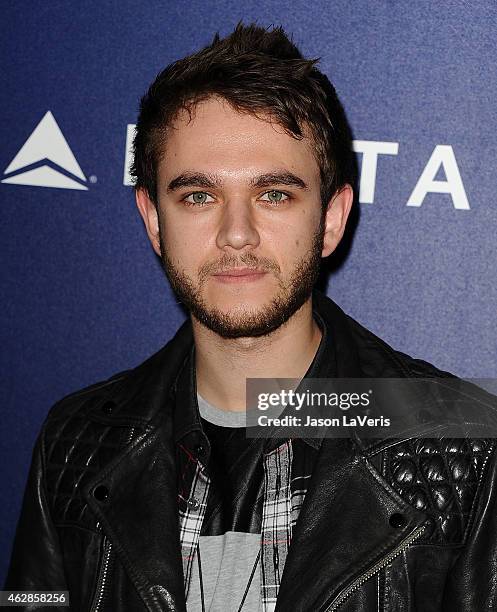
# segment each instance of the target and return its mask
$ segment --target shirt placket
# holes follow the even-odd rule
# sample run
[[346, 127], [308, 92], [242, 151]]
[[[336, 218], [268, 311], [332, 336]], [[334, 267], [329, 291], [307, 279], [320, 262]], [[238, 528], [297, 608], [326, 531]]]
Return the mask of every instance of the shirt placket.
[[196, 463], [191, 485], [189, 495], [186, 499], [182, 499], [184, 510], [179, 510], [180, 528], [180, 535], [185, 593], [187, 599], [190, 585], [192, 565], [198, 547], [200, 534], [207, 506], [207, 500], [211, 481], [207, 474], [206, 468], [197, 460]]
[[282, 575], [292, 536], [292, 507], [291, 474], [293, 453], [291, 440], [289, 440], [264, 457], [264, 494], [261, 530], [261, 595], [264, 612], [273, 612], [275, 607]]

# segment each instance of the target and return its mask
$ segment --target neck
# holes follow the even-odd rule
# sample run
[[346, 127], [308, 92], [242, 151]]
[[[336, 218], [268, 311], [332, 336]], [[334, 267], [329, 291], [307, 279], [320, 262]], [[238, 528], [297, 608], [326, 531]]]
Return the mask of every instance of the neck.
[[315, 355], [321, 339], [322, 333], [312, 316], [312, 298], [311, 296], [295, 314], [283, 325], [268, 335], [257, 337], [246, 337], [234, 339], [226, 339], [211, 331], [192, 316], [192, 322], [195, 347], [195, 364], [198, 393], [210, 403], [219, 408], [230, 411], [246, 411], [246, 378], [303, 378]]

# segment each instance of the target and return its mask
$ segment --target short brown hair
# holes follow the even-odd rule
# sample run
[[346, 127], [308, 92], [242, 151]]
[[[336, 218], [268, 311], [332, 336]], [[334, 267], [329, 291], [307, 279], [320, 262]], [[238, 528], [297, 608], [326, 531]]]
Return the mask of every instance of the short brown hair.
[[163, 152], [167, 130], [181, 109], [189, 111], [201, 101], [212, 96], [218, 96], [226, 100], [235, 110], [270, 117], [279, 124], [292, 136], [299, 139], [304, 137], [304, 128], [308, 127], [312, 136], [321, 179], [321, 199], [324, 207], [340, 187], [355, 180], [355, 166], [353, 159], [350, 130], [342, 106], [330, 81], [315, 66], [318, 60], [305, 58], [280, 26], [269, 30], [253, 24], [246, 26], [240, 22], [231, 34], [222, 39], [216, 34], [211, 44], [199, 51], [167, 66], [157, 77], [141, 100], [133, 145], [134, 159], [131, 169], [135, 189], [145, 188], [153, 202], [157, 203], [157, 166]]

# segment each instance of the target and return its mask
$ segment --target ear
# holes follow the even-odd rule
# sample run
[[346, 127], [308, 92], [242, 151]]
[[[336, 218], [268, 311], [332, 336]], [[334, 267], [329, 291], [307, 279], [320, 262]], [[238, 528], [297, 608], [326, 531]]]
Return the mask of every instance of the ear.
[[141, 188], [136, 190], [135, 194], [137, 207], [144, 222], [149, 239], [156, 254], [161, 256], [159, 233], [159, 220], [157, 208], [153, 201], [149, 197], [148, 193], [145, 189]]
[[344, 233], [347, 221], [353, 202], [353, 190], [350, 184], [346, 184], [339, 189], [334, 195], [328, 204], [325, 219], [325, 230], [323, 244], [322, 257], [327, 257], [335, 250], [341, 239]]

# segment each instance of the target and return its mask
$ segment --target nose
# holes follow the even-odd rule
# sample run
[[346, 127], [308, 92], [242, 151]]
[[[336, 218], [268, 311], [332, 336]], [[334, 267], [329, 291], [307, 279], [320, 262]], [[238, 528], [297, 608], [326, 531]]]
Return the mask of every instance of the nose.
[[256, 247], [260, 244], [260, 237], [255, 224], [254, 211], [251, 206], [250, 202], [241, 197], [233, 198], [226, 202], [223, 210], [220, 224], [216, 239], [216, 244], [219, 249], [224, 249], [228, 246], [239, 251], [247, 246]]

